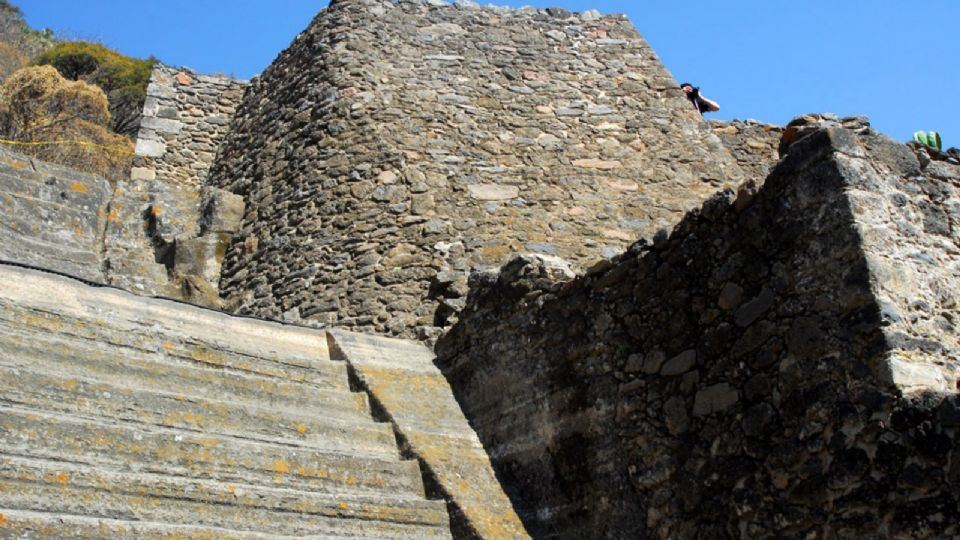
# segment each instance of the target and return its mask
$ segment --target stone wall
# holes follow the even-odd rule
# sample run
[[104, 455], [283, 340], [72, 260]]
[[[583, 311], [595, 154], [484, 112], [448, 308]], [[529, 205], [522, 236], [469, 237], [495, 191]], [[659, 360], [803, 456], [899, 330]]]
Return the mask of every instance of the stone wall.
[[651, 245], [640, 241], [622, 255], [575, 279], [555, 262], [528, 256], [514, 260], [499, 273], [477, 273], [462, 320], [437, 343], [438, 359], [530, 533], [538, 538], [947, 538], [960, 534], [960, 464], [956, 293], [960, 292], [959, 207], [960, 167], [941, 161], [920, 162], [908, 148], [874, 133], [858, 119], [827, 129], [814, 117], [789, 125], [787, 153], [759, 191], [721, 192]]
[[178, 68], [157, 64], [151, 77], [136, 143], [136, 156], [132, 174], [132, 180], [159, 180], [166, 183], [194, 186], [202, 185], [220, 144], [228, 129], [233, 116], [247, 86], [247, 82], [235, 80], [229, 77], [200, 75], [187, 68]]
[[759, 122], [752, 120], [738, 120], [728, 121], [710, 120], [709, 122], [714, 134], [717, 135], [743, 170], [747, 178], [760, 182], [765, 179], [779, 159], [779, 154], [778, 150], [783, 127]]
[[461, 306], [470, 269], [499, 266], [514, 253], [528, 251], [557, 255], [586, 266], [622, 251], [631, 241], [670, 226], [717, 189], [734, 185], [741, 177], [740, 168], [685, 98], [654, 52], [623, 16], [601, 16], [594, 12], [477, 7], [469, 1], [446, 6], [416, 1], [341, 0], [332, 2], [250, 87], [210, 175], [213, 184], [243, 195], [248, 202], [244, 228], [227, 255], [220, 287], [245, 313], [313, 324], [333, 324], [401, 335], [435, 336]]

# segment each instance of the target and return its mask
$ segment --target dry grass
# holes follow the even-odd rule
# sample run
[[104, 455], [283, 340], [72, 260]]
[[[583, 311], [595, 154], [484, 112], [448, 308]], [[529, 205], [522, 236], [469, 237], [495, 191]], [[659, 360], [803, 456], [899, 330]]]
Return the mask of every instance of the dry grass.
[[20, 69], [8, 77], [0, 86], [0, 136], [10, 148], [43, 160], [61, 164], [81, 171], [99, 175], [114, 180], [124, 178], [128, 175], [133, 155], [133, 143], [128, 139], [109, 130], [110, 117], [107, 97], [100, 88], [81, 81], [67, 81], [52, 66], [39, 66]]

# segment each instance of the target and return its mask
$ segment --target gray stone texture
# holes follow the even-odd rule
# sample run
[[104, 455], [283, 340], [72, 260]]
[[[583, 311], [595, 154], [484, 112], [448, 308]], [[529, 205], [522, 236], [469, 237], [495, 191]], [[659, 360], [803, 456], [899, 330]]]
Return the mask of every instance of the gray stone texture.
[[0, 149], [0, 259], [43, 268], [76, 276], [91, 281], [103, 283], [106, 279], [103, 268], [104, 232], [109, 214], [113, 188], [107, 180]]
[[334, 1], [249, 88], [210, 174], [210, 183], [244, 196], [247, 206], [242, 232], [226, 255], [220, 289], [239, 313], [431, 339], [455, 320], [464, 286], [440, 287], [434, 283], [438, 273], [497, 267], [519, 252], [532, 251], [563, 257], [577, 266], [588, 266], [673, 223], [719, 188], [735, 186], [743, 176], [737, 164], [687, 101], [650, 47], [623, 16], [576, 15], [563, 10], [509, 9], [366, 0]]
[[364, 538], [382, 540], [449, 540], [451, 536], [446, 502], [427, 499], [417, 461], [402, 459], [391, 425], [374, 421], [367, 396], [351, 392], [346, 364], [330, 359], [325, 332], [236, 317], [176, 302], [138, 297], [116, 289], [88, 286], [68, 278], [22, 268], [0, 265], [0, 413], [0, 538], [188, 538]]
[[518, 258], [499, 272], [473, 273], [469, 298], [457, 324], [437, 342], [438, 359], [528, 530], [534, 538], [951, 538], [960, 534], [958, 399], [960, 372], [955, 295], [960, 287], [960, 204], [960, 168], [950, 155], [898, 144], [872, 131], [864, 120], [809, 116], [793, 121], [784, 131], [780, 161], [756, 192], [721, 191], [653, 244], [635, 243], [627, 252], [573, 279], [546, 280], [537, 258]]
[[157, 179], [168, 184], [199, 187], [203, 183], [248, 83], [223, 76], [209, 76], [197, 74], [188, 68], [175, 68], [158, 63], [151, 76], [136, 144], [136, 156], [134, 166], [135, 179]]
[[780, 142], [783, 127], [762, 123], [752, 120], [743, 121], [739, 120], [729, 121], [710, 120], [709, 124], [714, 134], [718, 136], [740, 166], [747, 178], [760, 182], [765, 179], [779, 159], [778, 147]]
[[186, 299], [217, 308], [221, 303], [216, 287], [219, 280], [220, 266], [233, 235], [239, 229], [244, 207], [243, 198], [220, 189], [170, 184], [155, 180], [135, 180], [115, 182], [4, 150], [0, 152], [0, 260], [47, 269], [98, 283], [114, 285], [139, 294]]

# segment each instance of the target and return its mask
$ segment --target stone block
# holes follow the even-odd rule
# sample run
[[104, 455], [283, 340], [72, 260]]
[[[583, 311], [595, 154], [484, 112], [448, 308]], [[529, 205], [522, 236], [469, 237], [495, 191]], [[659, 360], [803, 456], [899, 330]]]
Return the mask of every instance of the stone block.
[[155, 140], [140, 139], [136, 141], [135, 151], [136, 155], [147, 157], [162, 157], [166, 152], [166, 145], [163, 141]]
[[144, 117], [141, 122], [141, 127], [143, 127], [154, 130], [159, 133], [168, 133], [175, 134], [180, 132], [183, 127], [183, 123], [178, 120], [154, 117]]
[[131, 170], [131, 174], [130, 178], [134, 181], [151, 181], [156, 179], [156, 171], [154, 168], [142, 167], [133, 167]]
[[706, 388], [700, 391], [696, 394], [693, 411], [695, 416], [704, 416], [727, 410], [739, 401], [739, 395], [737, 389], [726, 383], [720, 383]]
[[519, 188], [515, 186], [508, 186], [493, 184], [475, 184], [467, 187], [469, 195], [477, 200], [489, 201], [508, 200], [513, 199], [519, 196]]
[[203, 195], [202, 212], [200, 223], [201, 234], [216, 233], [233, 233], [239, 230], [243, 220], [245, 205], [243, 197], [219, 188], [206, 188]]

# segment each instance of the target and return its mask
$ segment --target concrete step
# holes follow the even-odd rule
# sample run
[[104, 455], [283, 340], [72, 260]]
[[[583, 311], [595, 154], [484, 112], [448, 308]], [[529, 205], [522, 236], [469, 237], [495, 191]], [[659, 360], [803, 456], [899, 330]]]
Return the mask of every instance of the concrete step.
[[168, 474], [233, 483], [255, 484], [326, 493], [349, 491], [387, 492], [422, 497], [424, 493], [419, 466], [416, 461], [333, 452], [221, 435], [214, 435], [176, 429], [81, 418], [68, 414], [48, 413], [0, 404], [0, 446], [5, 454], [95, 465], [108, 470]]
[[137, 521], [128, 521], [89, 517], [5, 509], [0, 507], [0, 537], [42, 540], [65, 539], [86, 540], [285, 540], [291, 537], [269, 534], [227, 530], [219, 528], [190, 526]]
[[[203, 364], [190, 359], [168, 354], [165, 350], [151, 351], [126, 347], [105, 347], [100, 343], [50, 332], [26, 331], [15, 323], [3, 321], [0, 325], [0, 364], [27, 367], [41, 362], [50, 370], [71, 376], [114, 381], [118, 384], [159, 390], [174, 388], [179, 393], [200, 397], [266, 405], [274, 409], [307, 414], [325, 414], [345, 417], [370, 417], [367, 394], [346, 392], [343, 388], [333, 388]], [[338, 373], [336, 379], [337, 383], [343, 375]]]
[[325, 494], [141, 473], [133, 474], [102, 470], [82, 465], [6, 456], [0, 456], [0, 506], [13, 510], [63, 514], [122, 520], [198, 526], [285, 535], [336, 535], [361, 538], [394, 539], [450, 539], [445, 503], [402, 496], [359, 494]]
[[[121, 315], [103, 313], [102, 317], [76, 316], [46, 309], [12, 304], [4, 301], [3, 294], [8, 291], [0, 291], [0, 326], [5, 326], [9, 335], [27, 340], [39, 333], [56, 335], [68, 349], [75, 343], [86, 343], [102, 350], [111, 348], [122, 353], [129, 350], [153, 354], [200, 366], [211, 367], [237, 373], [256, 375], [307, 383], [326, 388], [347, 388], [348, 384], [345, 364], [328, 360], [325, 341], [317, 341], [316, 358], [309, 358], [297, 351], [291, 351], [272, 342], [269, 336], [261, 336], [261, 356], [253, 346], [246, 347], [240, 338], [232, 347], [224, 342], [224, 336], [234, 332], [234, 325], [228, 324], [215, 329], [201, 326], [193, 329], [183, 328], [174, 332], [159, 326], [145, 325], [143, 321], [115, 318]], [[245, 325], [249, 325], [252, 321], [237, 319]], [[107, 289], [100, 289], [111, 293], [120, 292]], [[140, 299], [144, 301], [158, 301], [154, 299]], [[175, 312], [169, 315], [173, 318], [178, 316]], [[183, 304], [184, 308], [197, 309]]]
[[221, 434], [266, 441], [273, 441], [328, 451], [386, 457], [399, 457], [392, 426], [374, 422], [370, 417], [349, 419], [283, 412], [279, 414], [266, 408], [136, 388], [127, 388], [110, 383], [82, 378], [72, 378], [46, 372], [38, 365], [36, 369], [0, 367], [0, 402], [48, 412], [66, 413], [88, 418], [105, 418], [140, 424], [181, 428], [211, 434]]

